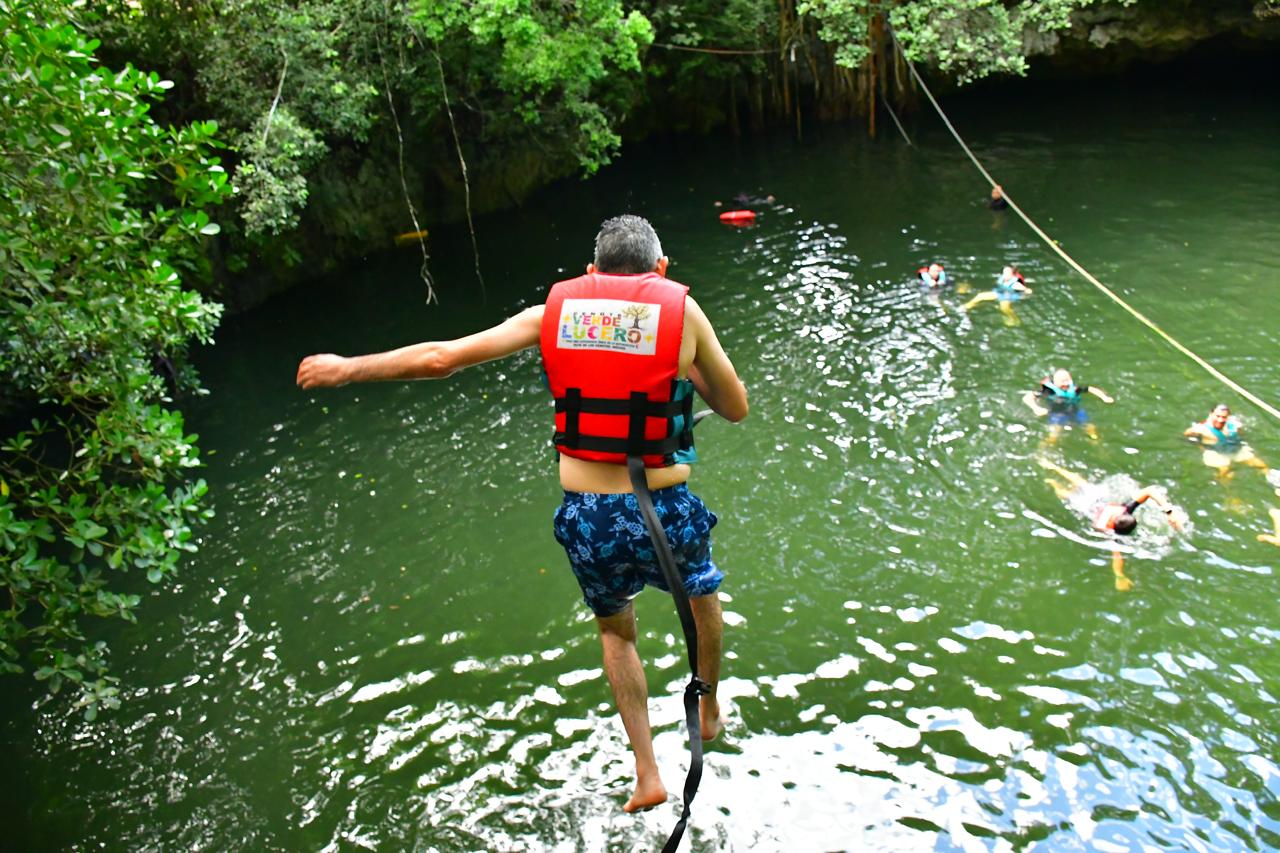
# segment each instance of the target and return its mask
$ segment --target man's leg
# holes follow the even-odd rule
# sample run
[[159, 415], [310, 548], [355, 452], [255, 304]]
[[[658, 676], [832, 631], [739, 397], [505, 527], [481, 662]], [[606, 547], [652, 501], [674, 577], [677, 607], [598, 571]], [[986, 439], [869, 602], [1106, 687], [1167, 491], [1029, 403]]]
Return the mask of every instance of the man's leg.
[[608, 617], [596, 617], [601, 634], [604, 668], [635, 759], [636, 785], [632, 796], [623, 807], [629, 813], [666, 802], [667, 794], [660, 777], [654, 753], [647, 704], [648, 697], [646, 675], [636, 647], [636, 628], [633, 605], [629, 603], [622, 612]]
[[1122, 552], [1117, 551], [1113, 551], [1111, 559], [1111, 563], [1114, 577], [1115, 589], [1122, 592], [1131, 590], [1133, 586], [1132, 580], [1125, 575], [1124, 570], [1124, 556]]
[[717, 696], [722, 650], [723, 625], [721, 604], [717, 592], [689, 598], [698, 634], [698, 663], [700, 676], [710, 687], [710, 692], [701, 698], [700, 707], [701, 736], [703, 740], [712, 740], [718, 736], [724, 725]]
[[1270, 468], [1265, 462], [1255, 455], [1250, 448], [1248, 453], [1242, 454], [1240, 461], [1244, 464], [1260, 471], [1269, 485], [1274, 486], [1277, 496], [1280, 496], [1280, 482], [1275, 482]]
[[999, 309], [1004, 316], [1004, 322], [1006, 326], [1015, 326], [1020, 325], [1020, 320], [1014, 309], [1011, 301], [1005, 300], [999, 301]]
[[1038, 457], [1037, 462], [1044, 468], [1057, 474], [1067, 481], [1074, 488], [1079, 488], [1088, 485], [1087, 481], [1079, 475], [1066, 469], [1059, 465], [1044, 457]]
[[1259, 534], [1257, 537], [1258, 541], [1279, 546], [1280, 546], [1280, 510], [1274, 508], [1270, 508], [1269, 513], [1275, 530], [1274, 534]]
[[1069, 485], [1052, 478], [1045, 478], [1044, 482], [1050, 486], [1054, 491], [1056, 496], [1064, 502], [1069, 500], [1074, 493], [1074, 489]]
[[1259, 469], [1265, 474], [1269, 470], [1269, 466], [1265, 462], [1255, 455], [1250, 454], [1250, 455], [1242, 457], [1240, 461], [1244, 464], [1254, 468]]
[[1099, 436], [1099, 432], [1095, 425], [1091, 422], [1087, 413], [1083, 407], [1077, 407], [1075, 417], [1077, 423], [1091, 440], [1098, 440]]
[[986, 302], [998, 300], [996, 294], [988, 291], [980, 293], [963, 305], [961, 309], [967, 311], [980, 304]]

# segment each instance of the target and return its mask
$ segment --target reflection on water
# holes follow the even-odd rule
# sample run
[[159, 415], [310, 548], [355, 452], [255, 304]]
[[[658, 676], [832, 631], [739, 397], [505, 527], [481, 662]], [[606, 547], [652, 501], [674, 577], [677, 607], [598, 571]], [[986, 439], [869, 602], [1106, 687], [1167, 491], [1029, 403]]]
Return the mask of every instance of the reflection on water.
[[[652, 218], [752, 390], [753, 416], [745, 425], [704, 424], [695, 484], [721, 516], [716, 558], [726, 570], [725, 734], [710, 749], [690, 831], [694, 850], [977, 849], [1255, 849], [1280, 846], [1274, 550], [1259, 544], [1270, 491], [1258, 476], [1221, 482], [1177, 436], [1223, 392], [1111, 311], [1018, 227], [985, 211], [982, 191], [942, 136], [912, 152], [830, 140], [799, 150], [784, 139], [734, 152], [692, 150], [679, 167], [634, 155], [628, 168], [556, 195], [615, 191]], [[601, 672], [595, 631], [549, 532], [557, 491], [546, 446], [549, 405], [530, 354], [431, 383], [300, 394], [289, 387], [296, 356], [315, 349], [366, 350], [479, 327], [540, 298], [546, 283], [587, 250], [597, 217], [546, 210], [509, 218], [509, 257], [490, 259], [496, 305], [478, 305], [456, 291], [428, 312], [395, 258], [352, 273], [383, 296], [373, 304], [338, 281], [231, 322], [203, 369], [215, 396], [190, 416], [209, 449], [219, 514], [176, 594], [149, 600], [140, 625], [111, 638], [130, 695], [123, 710], [90, 727], [58, 701], [11, 709], [3, 731], [17, 768], [8, 821], [28, 848], [227, 849], [654, 850], [672, 826], [677, 806], [624, 816], [633, 766]], [[1247, 266], [1225, 266], [1203, 283], [1186, 273], [1246, 253], [1280, 265], [1277, 244], [1258, 245], [1259, 229], [1275, 231], [1280, 163], [1267, 156], [1256, 110], [1241, 109], [1238, 134], [1205, 147], [1193, 123], [1113, 115], [1105, 146], [1064, 118], [1041, 116], [1035, 135], [1003, 133], [989, 145], [1001, 178], [1102, 276], [1248, 385], [1267, 387], [1280, 334], [1248, 320], [1280, 309]], [[1160, 483], [1196, 522], [1187, 536], [1153, 532], [1129, 558], [1135, 591], [1115, 593], [1108, 568], [1111, 547], [1047, 486], [1034, 457], [1046, 453], [1096, 482]], [[688, 760], [680, 724], [683, 656], [677, 619], [652, 592], [637, 604], [659, 760], [673, 792]], [[1019, 397], [1054, 366], [1069, 366], [1112, 390], [1118, 404], [1094, 412], [1101, 440], [1070, 431], [1052, 448]], [[967, 293], [921, 294], [909, 272], [933, 258], [979, 290], [1006, 261], [1017, 261], [1036, 287], [1011, 328], [992, 310], [961, 311]], [[722, 229], [705, 200], [756, 183], [779, 197], [748, 230]], [[1226, 146], [1246, 180], [1212, 189], [1213, 209], [1188, 204], [1201, 161]], [[471, 260], [440, 245], [438, 281], [462, 280]], [[1187, 244], [1164, 268], [1141, 248], [1156, 235]], [[1154, 151], [1175, 164], [1154, 177], [1143, 171]], [[942, 186], [946, 211], [918, 203]], [[1275, 432], [1255, 421], [1255, 444]]]

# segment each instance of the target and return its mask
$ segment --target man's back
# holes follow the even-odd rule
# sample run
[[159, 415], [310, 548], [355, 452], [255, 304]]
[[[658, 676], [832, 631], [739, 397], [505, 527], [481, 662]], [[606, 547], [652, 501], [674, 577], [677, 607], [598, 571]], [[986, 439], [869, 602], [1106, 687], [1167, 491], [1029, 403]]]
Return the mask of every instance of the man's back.
[[[747, 413], [746, 391], [722, 348], [709, 321], [694, 299], [686, 296], [684, 326], [679, 356], [678, 379], [691, 379], [700, 395], [717, 413], [732, 421], [740, 421]], [[625, 493], [632, 490], [625, 465], [587, 460], [561, 453], [559, 467], [562, 488], [570, 492]], [[649, 468], [646, 472], [649, 487], [656, 490], [686, 482], [691, 474], [690, 464], [679, 463], [661, 468]]]

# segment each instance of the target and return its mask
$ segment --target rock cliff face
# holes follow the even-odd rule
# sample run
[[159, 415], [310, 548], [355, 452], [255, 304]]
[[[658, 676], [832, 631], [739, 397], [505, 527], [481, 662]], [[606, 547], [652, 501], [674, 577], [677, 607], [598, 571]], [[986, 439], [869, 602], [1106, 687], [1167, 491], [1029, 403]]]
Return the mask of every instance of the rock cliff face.
[[1092, 76], [1114, 73], [1136, 63], [1168, 60], [1212, 42], [1224, 50], [1262, 51], [1280, 49], [1280, 0], [1140, 0], [1136, 2], [1108, 2], [1075, 12], [1070, 30], [1050, 33], [1028, 33], [1025, 42], [1028, 56], [1035, 58], [1037, 67], [1052, 69], [1059, 76]]

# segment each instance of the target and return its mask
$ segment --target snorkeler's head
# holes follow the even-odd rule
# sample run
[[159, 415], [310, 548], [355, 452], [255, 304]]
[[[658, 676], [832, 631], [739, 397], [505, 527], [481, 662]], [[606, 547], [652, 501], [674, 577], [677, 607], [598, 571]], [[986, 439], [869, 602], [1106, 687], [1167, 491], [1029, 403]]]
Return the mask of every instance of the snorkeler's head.
[[1137, 525], [1136, 519], [1131, 513], [1122, 513], [1116, 517], [1113, 528], [1114, 532], [1120, 535], [1128, 535], [1132, 533]]
[[1071, 387], [1073, 383], [1073, 379], [1069, 371], [1062, 369], [1057, 369], [1053, 375], [1053, 381], [1056, 386], [1065, 390]]
[[1230, 408], [1225, 404], [1218, 404], [1211, 413], [1210, 421], [1211, 425], [1217, 428], [1223, 427], [1230, 416]]

